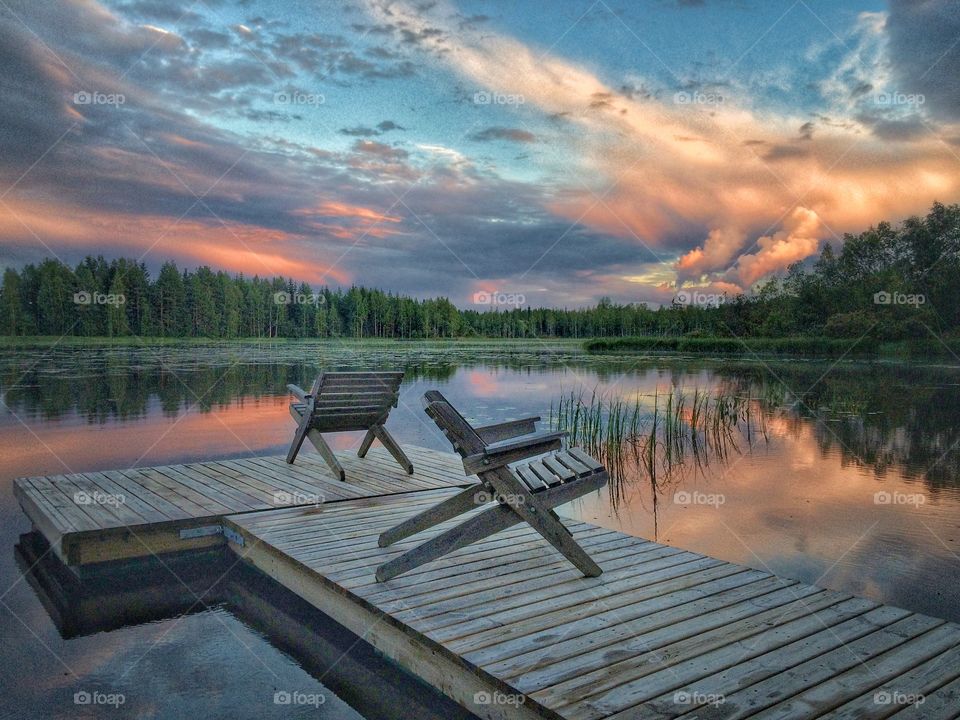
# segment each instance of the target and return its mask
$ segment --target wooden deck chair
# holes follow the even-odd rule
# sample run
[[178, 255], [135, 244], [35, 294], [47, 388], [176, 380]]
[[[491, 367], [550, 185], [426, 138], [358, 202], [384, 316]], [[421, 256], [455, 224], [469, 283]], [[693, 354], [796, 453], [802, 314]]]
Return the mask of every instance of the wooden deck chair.
[[579, 448], [561, 450], [561, 440], [566, 433], [535, 434], [537, 417], [474, 428], [438, 391], [428, 391], [423, 398], [425, 411], [444, 432], [462, 458], [466, 475], [478, 474], [479, 482], [379, 535], [379, 546], [385, 547], [492, 501], [494, 505], [399, 556], [381, 565], [376, 572], [376, 580], [385, 581], [525, 520], [586, 576], [599, 576], [602, 570], [575, 541], [553, 508], [602, 487], [608, 480], [607, 469]]
[[288, 385], [288, 390], [299, 399], [290, 405], [289, 409], [298, 426], [286, 458], [287, 463], [293, 463], [305, 439], [309, 439], [339, 479], [345, 481], [345, 471], [320, 433], [367, 430], [358, 452], [359, 457], [364, 457], [375, 439], [380, 441], [409, 475], [414, 472], [413, 465], [384, 426], [391, 409], [397, 406], [403, 371], [371, 371], [366, 372], [326, 372], [317, 377], [309, 394], [296, 385]]

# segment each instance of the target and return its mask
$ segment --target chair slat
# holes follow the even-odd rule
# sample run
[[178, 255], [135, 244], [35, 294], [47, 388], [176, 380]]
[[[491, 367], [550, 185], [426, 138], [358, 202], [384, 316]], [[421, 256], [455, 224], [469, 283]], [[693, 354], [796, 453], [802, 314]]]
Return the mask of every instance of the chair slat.
[[[575, 472], [559, 462], [556, 456], [547, 456], [542, 461], [544, 465], [556, 475], [561, 481], [566, 482], [574, 479], [578, 476]], [[560, 456], [562, 453], [558, 453]]]
[[568, 454], [572, 456], [580, 462], [593, 470], [602, 470], [604, 466], [579, 447], [570, 447], [567, 451]]
[[560, 477], [548, 467], [544, 463], [543, 459], [541, 459], [530, 463], [530, 468], [538, 475], [545, 486], [552, 487], [560, 482]]
[[527, 464], [519, 465], [514, 468], [516, 472], [531, 491], [536, 491], [544, 489], [546, 485], [540, 478]]
[[330, 405], [315, 407], [313, 413], [315, 418], [322, 417], [336, 416], [338, 414], [349, 414], [351, 415], [369, 413], [381, 413], [386, 410], [388, 406], [384, 404], [365, 404], [346, 404]]
[[328, 371], [322, 374], [326, 378], [357, 378], [361, 379], [374, 377], [379, 378], [393, 378], [398, 381], [402, 380], [404, 374], [403, 371]]
[[377, 401], [390, 399], [391, 401], [397, 396], [397, 392], [392, 390], [364, 390], [360, 391], [338, 390], [327, 390], [322, 388], [318, 396], [318, 401], [349, 401], [362, 400], [367, 401], [372, 400]]
[[311, 424], [313, 428], [319, 432], [332, 432], [369, 429], [371, 425], [375, 423], [382, 418], [382, 414], [376, 413], [348, 414], [342, 413], [328, 416], [314, 416]]
[[594, 470], [593, 470], [573, 457], [568, 452], [564, 451], [558, 453], [554, 456], [557, 461], [569, 468], [578, 476], [593, 474]]

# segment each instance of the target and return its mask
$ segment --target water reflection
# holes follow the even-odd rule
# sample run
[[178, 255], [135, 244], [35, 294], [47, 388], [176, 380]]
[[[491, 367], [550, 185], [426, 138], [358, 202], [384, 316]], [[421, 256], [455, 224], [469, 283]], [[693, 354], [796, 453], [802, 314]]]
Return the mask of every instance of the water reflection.
[[[752, 401], [729, 412], [758, 411], [743, 428], [729, 428], [723, 442], [707, 448], [694, 442], [676, 449], [675, 471], [684, 470], [686, 458], [696, 463], [752, 446], [765, 421], [776, 420], [782, 433], [813, 426], [822, 454], [840, 454], [841, 462], [869, 468], [881, 479], [892, 469], [931, 487], [958, 487], [960, 468], [953, 451], [960, 442], [960, 376], [955, 369], [883, 365], [829, 367], [814, 363], [746, 364], [675, 360], [666, 361], [608, 360], [576, 354], [569, 346], [547, 346], [510, 352], [442, 347], [431, 351], [412, 344], [408, 351], [391, 342], [388, 348], [299, 344], [239, 347], [144, 348], [52, 351], [38, 361], [9, 350], [0, 354], [0, 384], [7, 425], [17, 424], [11, 414], [22, 420], [110, 425], [113, 434], [128, 423], [193, 416], [181, 425], [175, 441], [189, 455], [209, 442], [191, 443], [191, 438], [204, 437], [201, 415], [242, 439], [251, 433], [242, 423], [257, 423], [279, 444], [284, 432], [274, 438], [268, 429], [283, 423], [287, 383], [304, 384], [322, 369], [403, 367], [406, 372], [404, 395], [416, 413], [421, 389], [453, 383], [467, 388], [468, 408], [502, 414], [519, 400], [548, 415], [552, 405], [572, 389], [580, 393], [597, 391], [631, 400], [636, 392], [659, 393], [665, 404], [682, 389], [692, 413], [690, 393], [702, 391], [735, 402]], [[544, 393], [540, 399], [531, 395], [534, 388]], [[671, 452], [669, 441], [661, 449]]]
[[[69, 671], [47, 683], [41, 708], [32, 703], [39, 717], [82, 717], [86, 709], [92, 717], [110, 715], [104, 708], [78, 706], [70, 700], [71, 693], [98, 692], [123, 696], [119, 717], [184, 717], [184, 708], [194, 708], [197, 717], [248, 717], [252, 709], [261, 718], [318, 717], [340, 720], [466, 720], [473, 715], [380, 656], [358, 638], [273, 581], [237, 563], [224, 549], [137, 563], [136, 574], [113, 569], [80, 581], [47, 551], [44, 540], [34, 532], [22, 535], [15, 549], [16, 563], [64, 638], [93, 645], [97, 651], [85, 653], [81, 662], [71, 657]], [[265, 642], [297, 659], [299, 668], [267, 654], [262, 663], [254, 663], [256, 677], [243, 680], [235, 671], [248, 664], [245, 652]], [[274, 695], [285, 690], [324, 698], [320, 707], [300, 708], [274, 703]], [[193, 659], [165, 657], [190, 643], [197, 650], [197, 638], [212, 639], [220, 649]], [[130, 645], [123, 628], [145, 625], [153, 629], [146, 652]], [[150, 684], [142, 683], [150, 668], [161, 672]], [[21, 691], [15, 691], [7, 704], [15, 707]], [[231, 652], [241, 655], [229, 666]], [[183, 631], [195, 635], [192, 640], [182, 636]], [[177, 671], [189, 667], [189, 675]]]
[[[960, 368], [878, 364], [765, 363], [681, 358], [600, 358], [583, 355], [571, 344], [521, 346], [394, 343], [381, 345], [279, 343], [260, 346], [64, 349], [34, 353], [0, 350], [0, 456], [4, 485], [0, 519], [8, 549], [28, 528], [8, 489], [13, 477], [283, 452], [293, 427], [287, 412], [286, 383], [307, 384], [321, 368], [405, 368], [400, 406], [390, 416], [388, 427], [399, 441], [449, 452], [449, 445], [421, 410], [423, 391], [436, 386], [478, 425], [537, 413], [547, 420], [564, 394], [597, 391], [622, 401], [699, 392], [739, 399], [738, 421], [715, 438], [681, 431], [654, 448], [652, 469], [648, 445], [630, 446], [636, 456], [619, 466], [617, 482], [563, 510], [586, 520], [695, 551], [954, 620], [960, 620], [960, 498]], [[148, 658], [131, 674], [139, 682], [183, 672], [183, 658], [198, 659], [189, 670], [203, 675], [182, 681], [198, 694], [204, 682], [243, 703], [252, 699], [242, 691], [250, 676], [270, 675], [256, 656], [280, 674], [291, 672], [281, 651], [296, 646], [296, 631], [262, 636], [243, 623], [240, 598], [190, 617], [186, 629], [149, 616], [127, 618], [138, 625], [60, 640], [40, 602], [20, 584], [4, 600], [17, 615], [3, 614], [3, 636], [22, 663], [4, 671], [4, 686], [17, 686], [17, 703], [38, 703], [35, 717], [69, 715], [60, 703], [77, 683], [61, 679], [60, 656], [75, 670], [114, 683], [139, 656]], [[0, 558], [5, 588], [21, 577], [10, 558]], [[355, 448], [362, 433], [330, 436], [338, 449]], [[209, 698], [191, 706], [199, 718], [213, 706]], [[262, 599], [247, 597], [246, 604], [269, 615]], [[689, 425], [693, 406], [688, 400], [680, 417]], [[166, 655], [151, 666], [156, 642]], [[47, 690], [59, 701], [38, 701]]]

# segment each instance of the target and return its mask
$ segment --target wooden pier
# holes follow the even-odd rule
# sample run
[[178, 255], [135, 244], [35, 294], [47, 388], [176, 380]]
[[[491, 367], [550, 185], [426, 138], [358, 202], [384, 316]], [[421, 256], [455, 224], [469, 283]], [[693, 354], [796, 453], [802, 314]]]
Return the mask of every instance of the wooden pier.
[[383, 447], [372, 448], [364, 460], [346, 452], [339, 457], [348, 477], [345, 483], [332, 476], [325, 462], [315, 454], [304, 453], [293, 466], [286, 463], [282, 455], [20, 479], [14, 481], [13, 492], [26, 515], [65, 564], [76, 569], [96, 563], [208, 547], [223, 543], [222, 518], [228, 515], [295, 506], [306, 506], [394, 493], [465, 485], [461, 465], [455, 456], [421, 448], [412, 448], [411, 457], [418, 472], [408, 476]]
[[[327, 479], [325, 465], [305, 453], [290, 467], [280, 458], [262, 458], [17, 481], [17, 496], [30, 518], [64, 560], [76, 566], [144, 555], [137, 539], [163, 530], [166, 539], [151, 546], [153, 552], [166, 552], [218, 542], [480, 717], [597, 720], [604, 718], [956, 718], [960, 713], [960, 625], [582, 523], [568, 522], [573, 535], [605, 571], [599, 578], [584, 578], [528, 526], [519, 525], [382, 584], [374, 580], [374, 568], [423, 540], [419, 535], [385, 549], [377, 546], [378, 533], [450, 494], [465, 480], [457, 456], [407, 447], [417, 473], [408, 477], [389, 456], [375, 448], [365, 460], [341, 455], [348, 483]], [[83, 527], [99, 517], [101, 505], [66, 508], [63, 499], [95, 488], [104, 493], [125, 491], [145, 504], [125, 515], [107, 504], [112, 516], [99, 527]], [[325, 500], [277, 508], [273, 493], [293, 493], [322, 492]], [[158, 518], [158, 497], [179, 508], [181, 516]], [[182, 531], [212, 525], [221, 530], [208, 536], [180, 538]]]

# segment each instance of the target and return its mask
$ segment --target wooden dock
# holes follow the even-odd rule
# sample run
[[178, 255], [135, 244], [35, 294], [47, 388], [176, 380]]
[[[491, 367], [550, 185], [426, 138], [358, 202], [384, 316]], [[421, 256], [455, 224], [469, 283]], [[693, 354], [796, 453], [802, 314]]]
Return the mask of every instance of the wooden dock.
[[[960, 713], [960, 625], [582, 523], [567, 522], [576, 539], [605, 570], [599, 578], [583, 578], [528, 526], [519, 525], [382, 584], [374, 580], [374, 568], [423, 540], [419, 535], [385, 549], [377, 546], [378, 533], [450, 494], [464, 476], [457, 456], [407, 447], [418, 472], [408, 477], [388, 455], [343, 459], [349, 482], [324, 481], [325, 465], [304, 453], [292, 470], [276, 457], [135, 471], [155, 481], [154, 470], [166, 478], [162, 487], [189, 479], [210, 488], [213, 474], [225, 488], [217, 494], [219, 507], [163, 522], [218, 523], [222, 532], [208, 537], [227, 542], [230, 550], [480, 717], [587, 720], [641, 718], [956, 718]], [[54, 541], [68, 541], [65, 556], [82, 564], [113, 555], [93, 550], [96, 532], [120, 532], [120, 517], [108, 528], [64, 531], [67, 512], [46, 496], [82, 491], [77, 476], [18, 483], [18, 496], [37, 528], [55, 527]], [[308, 487], [325, 488], [327, 502], [274, 509], [270, 492], [291, 492], [284, 469]], [[105, 473], [96, 475], [95, 486], [107, 492], [102, 477], [147, 502], [131, 477], [126, 487]], [[138, 536], [152, 526], [142, 511], [143, 525], [127, 529]], [[188, 483], [184, 486], [212, 500], [208, 492]], [[337, 495], [329, 485], [348, 485]]]
[[26, 515], [66, 565], [77, 568], [100, 562], [120, 560], [213, 546], [224, 542], [221, 520], [224, 516], [294, 506], [308, 506], [385, 494], [465, 485], [461, 465], [454, 455], [413, 447], [410, 454], [417, 470], [413, 476], [405, 473], [383, 447], [375, 447], [364, 460], [349, 452], [338, 455], [347, 475], [346, 483], [334, 478], [324, 461], [317, 454], [305, 453], [289, 466], [282, 455], [43, 477], [19, 478], [13, 483], [14, 494]]

